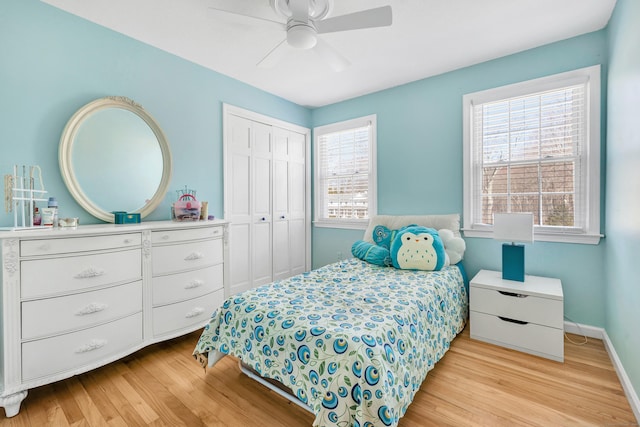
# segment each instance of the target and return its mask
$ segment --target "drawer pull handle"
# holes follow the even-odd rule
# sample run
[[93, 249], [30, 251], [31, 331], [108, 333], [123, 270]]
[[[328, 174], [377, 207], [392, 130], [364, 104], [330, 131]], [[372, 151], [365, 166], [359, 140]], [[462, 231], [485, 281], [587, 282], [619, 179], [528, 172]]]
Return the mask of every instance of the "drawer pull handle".
[[529, 323], [529, 322], [512, 319], [500, 316], [498, 316], [500, 320], [507, 322], [513, 323], [521, 325], [525, 325]]
[[528, 295], [516, 293], [503, 291], [498, 291], [500, 294], [511, 297], [524, 298], [528, 297]]
[[99, 303], [91, 303], [85, 307], [76, 311], [75, 314], [76, 316], [80, 316], [92, 314], [98, 312], [105, 310], [108, 306], [107, 304]]
[[200, 315], [204, 312], [204, 309], [200, 307], [195, 307], [195, 308], [190, 311], [191, 312], [186, 313], [185, 318], [191, 318], [196, 317]]
[[103, 346], [107, 344], [107, 340], [94, 339], [90, 341], [90, 342], [79, 347], [74, 352], [78, 354], [85, 353], [99, 349], [103, 347]]
[[205, 283], [201, 280], [196, 279], [192, 281], [184, 286], [184, 289], [193, 289], [201, 286]]
[[132, 240], [127, 238], [127, 239], [124, 240], [124, 243], [127, 244], [131, 243], [132, 241]]
[[171, 237], [168, 235], [164, 235], [160, 238], [163, 240], [167, 240]]
[[78, 279], [91, 278], [100, 276], [105, 274], [105, 271], [101, 269], [93, 267], [88, 267], [88, 268], [76, 274], [74, 277]]
[[187, 261], [191, 261], [198, 260], [204, 258], [204, 254], [203, 254], [199, 252], [193, 252], [183, 259]]
[[48, 251], [50, 249], [50, 245], [49, 243], [45, 243], [41, 245], [40, 245], [38, 249], [42, 251]]

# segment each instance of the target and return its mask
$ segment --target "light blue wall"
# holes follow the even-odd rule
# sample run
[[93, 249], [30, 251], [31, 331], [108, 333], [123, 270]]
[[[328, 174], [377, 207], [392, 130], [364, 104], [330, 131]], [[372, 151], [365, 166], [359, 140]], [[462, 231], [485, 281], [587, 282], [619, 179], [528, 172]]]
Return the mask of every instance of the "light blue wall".
[[[603, 30], [524, 52], [325, 107], [312, 110], [312, 124], [316, 126], [369, 114], [377, 114], [378, 136], [378, 214], [413, 214], [462, 213], [463, 206], [462, 133], [462, 95], [468, 93], [597, 64], [603, 64], [602, 76], [606, 76], [607, 33]], [[602, 327], [605, 323], [604, 294], [604, 245], [579, 245], [536, 242], [526, 248], [526, 273], [560, 278], [563, 282], [566, 316], [578, 322]], [[361, 231], [313, 228], [313, 263], [315, 267], [337, 260], [337, 253], [349, 254], [352, 242], [363, 237]], [[470, 277], [483, 268], [500, 270], [501, 261], [500, 244], [490, 239], [468, 238], [464, 264]], [[606, 94], [606, 81], [603, 81], [603, 94]]]
[[606, 255], [606, 329], [636, 391], [640, 391], [640, 335], [636, 328], [640, 326], [640, 265], [636, 258], [640, 252], [640, 27], [640, 2], [636, 0], [618, 0], [609, 28], [609, 70], [608, 119], [606, 224], [607, 228]]
[[[59, 199], [61, 216], [78, 216], [83, 224], [99, 222], [79, 207], [65, 188], [58, 165], [58, 145], [63, 128], [70, 117], [78, 108], [95, 99], [111, 95], [126, 96], [141, 104], [160, 124], [170, 143], [174, 161], [173, 176], [166, 199], [148, 219], [167, 219], [177, 190], [187, 185], [198, 190], [199, 199], [209, 201], [210, 213], [222, 217], [222, 102], [228, 103], [307, 127], [310, 123], [310, 111], [302, 107], [119, 34], [47, 5], [37, 0], [1, 0], [0, 5], [0, 176], [11, 172], [13, 164], [38, 164], [42, 167], [46, 189]], [[13, 218], [0, 211], [0, 226], [12, 225]]]
[[[577, 322], [606, 327], [636, 388], [640, 390], [640, 337], [628, 325], [639, 325], [640, 289], [637, 285], [640, 267], [632, 257], [640, 251], [640, 187], [640, 135], [635, 124], [640, 116], [640, 39], [640, 4], [635, 0], [619, 0], [609, 29], [311, 111], [51, 7], [36, 0], [3, 0], [0, 4], [0, 176], [9, 172], [13, 164], [40, 164], [48, 191], [59, 199], [63, 216], [79, 216], [83, 223], [97, 222], [77, 205], [64, 186], [57, 162], [58, 140], [67, 120], [77, 109], [91, 100], [109, 95], [124, 95], [137, 101], [158, 120], [170, 142], [174, 159], [174, 172], [168, 197], [149, 219], [166, 219], [175, 190], [187, 185], [197, 188], [201, 199], [209, 200], [211, 213], [222, 215], [222, 142], [221, 109], [224, 102], [304, 126], [316, 126], [374, 113], [378, 115], [378, 165], [379, 213], [391, 214], [462, 212], [462, 94], [596, 64], [603, 64], [603, 78], [607, 76], [607, 50], [611, 52], [609, 123], [607, 151], [606, 220], [607, 239], [597, 246], [537, 242], [527, 248], [527, 273], [559, 277], [564, 282], [566, 315]], [[313, 229], [313, 266], [319, 266], [349, 255], [352, 242], [362, 237], [362, 231]], [[466, 268], [471, 276], [481, 268], [500, 269], [500, 244], [487, 239], [467, 239]], [[10, 217], [0, 212], [0, 226], [11, 225]]]

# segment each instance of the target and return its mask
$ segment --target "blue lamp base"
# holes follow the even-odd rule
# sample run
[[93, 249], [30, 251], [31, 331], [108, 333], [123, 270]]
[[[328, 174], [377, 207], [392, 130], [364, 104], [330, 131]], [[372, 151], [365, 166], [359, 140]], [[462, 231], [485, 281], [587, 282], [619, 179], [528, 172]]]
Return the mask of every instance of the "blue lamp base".
[[524, 282], [524, 245], [508, 244], [502, 244], [502, 277], [504, 280], [508, 280]]

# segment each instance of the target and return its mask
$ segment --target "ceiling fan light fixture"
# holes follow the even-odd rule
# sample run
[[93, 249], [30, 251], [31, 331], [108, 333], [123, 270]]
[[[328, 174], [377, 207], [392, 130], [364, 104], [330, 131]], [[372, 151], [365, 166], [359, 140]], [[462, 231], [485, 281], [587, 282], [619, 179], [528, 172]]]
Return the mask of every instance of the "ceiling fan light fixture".
[[289, 27], [287, 31], [287, 41], [289, 45], [295, 48], [304, 49], [311, 49], [316, 45], [317, 41], [317, 34], [314, 28], [308, 25], [302, 24]]

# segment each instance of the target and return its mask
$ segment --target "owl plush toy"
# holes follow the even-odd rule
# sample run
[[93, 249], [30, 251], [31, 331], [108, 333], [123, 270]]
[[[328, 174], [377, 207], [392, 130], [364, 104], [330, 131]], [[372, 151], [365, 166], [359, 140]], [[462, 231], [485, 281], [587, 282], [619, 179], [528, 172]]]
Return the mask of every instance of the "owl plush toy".
[[419, 226], [408, 226], [398, 230], [391, 243], [390, 254], [394, 267], [401, 269], [426, 270], [430, 271], [439, 270], [445, 265], [446, 255], [443, 243], [438, 233], [435, 229]]

